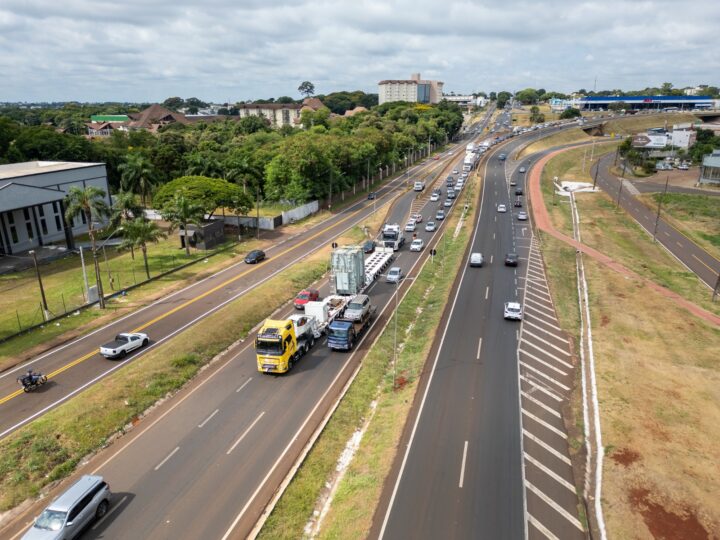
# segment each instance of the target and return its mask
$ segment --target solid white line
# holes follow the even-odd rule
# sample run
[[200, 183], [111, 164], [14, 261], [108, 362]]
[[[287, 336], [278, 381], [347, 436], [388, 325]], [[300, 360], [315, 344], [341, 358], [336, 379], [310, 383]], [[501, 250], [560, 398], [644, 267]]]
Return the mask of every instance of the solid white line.
[[551, 431], [562, 438], [567, 440], [567, 434], [551, 425], [546, 422], [537, 416], [524, 409], [521, 411], [527, 416], [536, 422], [540, 424], [545, 428]]
[[204, 420], [198, 425], [198, 428], [201, 428], [211, 419], [219, 412], [219, 409], [215, 409], [215, 411], [213, 412]]
[[489, 286], [486, 287], [485, 299], [487, 300], [489, 296]]
[[549, 476], [565, 487], [574, 494], [576, 493], [575, 486], [553, 471], [534, 458], [530, 454], [525, 453], [525, 459], [547, 474]]
[[552, 391], [546, 388], [537, 382], [532, 379], [532, 378], [521, 375], [521, 379], [527, 383], [534, 388], [544, 393], [553, 399], [558, 402], [562, 402], [563, 398], [559, 396]]
[[[556, 350], [560, 353], [568, 357], [572, 357], [570, 353], [542, 338], [530, 331], [526, 330], [524, 333], [531, 337], [533, 341], [538, 341]], [[546, 350], [544, 350], [535, 343], [533, 343], [527, 340], [523, 340], [552, 357], [556, 359], [565, 366], [569, 368], [573, 368], [573, 365], [565, 361], [558, 358], [554, 355]]]
[[226, 453], [228, 456], [235, 448], [245, 437], [250, 431], [264, 415], [266, 411], [262, 411], [259, 416], [255, 419], [251, 425], [247, 427], [245, 431], [242, 434], [229, 449]]
[[552, 338], [561, 341], [566, 344], [569, 344], [569, 340], [565, 338], [538, 325], [529, 321], [526, 321], [527, 324], [539, 330], [539, 331], [549, 335]]
[[550, 382], [558, 386], [567, 391], [570, 391], [570, 388], [562, 383], [556, 380], [542, 371], [526, 363], [521, 361], [520, 363], [524, 368], [529, 370], [548, 380]]
[[584, 528], [577, 518], [571, 514], [566, 510], [528, 481], [526, 479], [525, 483], [528, 489], [534, 493], [572, 524], [577, 527], [580, 531], [584, 532]]
[[253, 378], [251, 377], [241, 385], [236, 391], [236, 393], [239, 393], [246, 385], [250, 383], [250, 382]]
[[570, 459], [562, 453], [552, 447], [546, 443], [540, 438], [532, 434], [524, 428], [523, 430], [523, 434], [560, 460], [567, 464], [568, 466], [572, 466]]
[[490, 260], [490, 264], [494, 263], [493, 262], [493, 255], [491, 255]]
[[493, 233], [493, 239], [496, 239], [496, 233]]
[[112, 514], [127, 500], [128, 496], [126, 494], [122, 499], [112, 506], [108, 512], [90, 528], [94, 530], [98, 527]]
[[543, 525], [535, 518], [532, 515], [528, 514], [528, 519], [531, 524], [542, 534], [549, 540], [561, 540], [556, 536]]
[[179, 446], [170, 452], [171, 453], [157, 465], [154, 468], [155, 471], [159, 470], [179, 449]]
[[[534, 360], [564, 376], [567, 377], [568, 373], [563, 371], [549, 363], [535, 356], [531, 353], [524, 349], [521, 349], [521, 352], [528, 357]], [[523, 338], [521, 341], [526, 342]], [[538, 349], [542, 351], [542, 349]]]
[[561, 418], [561, 415], [555, 410], [529, 394], [521, 390], [521, 395], [530, 401], [534, 403], [539, 407], [543, 409], [550, 414], [558, 418]]
[[482, 342], [483, 338], [481, 337], [479, 340], [478, 346], [476, 359], [480, 359], [481, 350], [482, 346]]
[[468, 445], [468, 441], [466, 440], [464, 444], [463, 454], [460, 475], [459, 484], [459, 488], [462, 488], [463, 486], [465, 468], [467, 453]]

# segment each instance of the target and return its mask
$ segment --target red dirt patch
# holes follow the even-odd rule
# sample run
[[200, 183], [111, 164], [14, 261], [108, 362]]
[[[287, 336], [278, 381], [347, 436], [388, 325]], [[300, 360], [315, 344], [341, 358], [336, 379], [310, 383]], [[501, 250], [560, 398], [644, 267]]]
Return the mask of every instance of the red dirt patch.
[[686, 507], [682, 507], [682, 515], [669, 511], [661, 504], [650, 499], [650, 491], [644, 488], [633, 488], [629, 493], [629, 500], [634, 510], [642, 515], [645, 524], [654, 538], [658, 540], [673, 540], [677, 539], [690, 540], [705, 540], [710, 538], [709, 534], [699, 521], [695, 513]]
[[601, 327], [604, 327], [608, 325], [610, 321], [610, 319], [607, 315], [603, 315], [601, 319]]
[[395, 380], [395, 390], [400, 390], [404, 388], [404, 386], [408, 383], [408, 379], [404, 376], [402, 375], [398, 375]]
[[632, 464], [641, 459], [640, 455], [638, 452], [628, 448], [622, 448], [612, 453], [610, 457], [617, 463], [626, 467]]

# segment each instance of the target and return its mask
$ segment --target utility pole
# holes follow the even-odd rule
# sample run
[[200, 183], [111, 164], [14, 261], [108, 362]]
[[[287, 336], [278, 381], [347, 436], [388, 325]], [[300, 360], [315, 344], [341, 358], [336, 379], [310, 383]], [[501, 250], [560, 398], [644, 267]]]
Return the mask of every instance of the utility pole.
[[394, 336], [393, 359], [393, 390], [397, 389], [396, 388], [396, 378], [397, 356], [397, 329], [398, 307], [398, 298], [399, 292], [400, 280], [396, 281], [395, 298], [395, 302], [394, 325]]
[[599, 172], [599, 162], [601, 160], [598, 160], [598, 161], [595, 165], [595, 172], [593, 180], [593, 191], [595, 191], [596, 187], [597, 179]]
[[667, 192], [669, 180], [669, 174], [666, 178], [666, 182], [664, 191], [662, 196], [659, 198], [656, 219], [653, 234], [653, 242], [656, 242], [657, 231], [660, 217], [661, 209], [661, 204]]
[[100, 309], [105, 309], [105, 303], [104, 294], [100, 272], [99, 264], [98, 259], [97, 249], [93, 249], [93, 260], [95, 272], [97, 288], [98, 297], [98, 301]]
[[259, 185], [256, 189], [256, 231], [257, 239], [261, 238], [260, 237], [260, 196]]
[[49, 318], [49, 311], [42, 281], [36, 254], [35, 250], [30, 250], [29, 253], [32, 256], [40, 291], [41, 296], [44, 319], [46, 322]]
[[85, 263], [84, 258], [83, 247], [81, 246], [79, 247], [81, 262], [81, 266], [82, 270], [83, 280], [85, 291], [85, 301], [89, 303], [89, 289]]
[[624, 160], [623, 165], [623, 171], [622, 176], [620, 180], [620, 184], [617, 202], [616, 203], [616, 207], [619, 207], [620, 200], [624, 182], [624, 178], [626, 170], [626, 163]]

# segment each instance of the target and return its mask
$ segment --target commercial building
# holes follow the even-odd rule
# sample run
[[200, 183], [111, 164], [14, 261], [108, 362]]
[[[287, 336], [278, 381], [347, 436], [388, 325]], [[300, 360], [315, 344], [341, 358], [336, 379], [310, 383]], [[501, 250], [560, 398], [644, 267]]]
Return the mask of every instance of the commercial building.
[[442, 90], [444, 83], [440, 81], [430, 80], [422, 80], [419, 73], [414, 73], [409, 80], [383, 80], [378, 83], [379, 104], [401, 101], [434, 104], [439, 103], [443, 97]]
[[476, 97], [472, 95], [458, 95], [450, 94], [448, 95], [443, 95], [441, 99], [457, 104], [461, 107], [469, 108], [474, 106], [477, 107], [484, 107], [487, 103], [488, 99], [481, 96]]
[[111, 204], [105, 164], [101, 163], [82, 163], [34, 161], [23, 163], [0, 165], [0, 255], [15, 254], [46, 245], [62, 242], [69, 248], [74, 248], [74, 236], [87, 232], [88, 228], [85, 215], [78, 216], [71, 224], [66, 224], [64, 217], [65, 209], [64, 198], [71, 187], [97, 186], [105, 192], [107, 205]]
[[676, 96], [586, 96], [572, 101], [572, 106], [581, 110], [607, 110], [610, 105], [621, 103], [626, 110], [693, 110], [712, 109], [715, 105], [714, 100], [709, 96]]
[[687, 149], [696, 142], [696, 131], [692, 129], [673, 129], [671, 132], [661, 128], [656, 128], [643, 133], [635, 134], [632, 139], [632, 147], [642, 149], [660, 149], [668, 147]]
[[700, 171], [699, 184], [705, 184], [720, 185], [720, 150], [714, 150], [711, 154], [704, 157]]

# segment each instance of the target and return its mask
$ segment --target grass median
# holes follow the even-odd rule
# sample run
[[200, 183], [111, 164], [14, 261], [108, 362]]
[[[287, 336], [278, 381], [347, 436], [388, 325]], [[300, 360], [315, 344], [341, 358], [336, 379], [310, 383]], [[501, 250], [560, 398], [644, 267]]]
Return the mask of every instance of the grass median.
[[[367, 536], [383, 485], [397, 451], [398, 442], [418, 385], [418, 380], [436, 333], [454, 278], [458, 271], [471, 232], [475, 205], [471, 204], [468, 219], [456, 238], [452, 238], [458, 218], [456, 211], [445, 228], [445, 239], [437, 245], [438, 255], [434, 263], [427, 262], [398, 308], [398, 330], [397, 389], [393, 390], [392, 364], [394, 336], [392, 320], [364, 359], [359, 373], [331, 419], [266, 522], [259, 538], [300, 538], [306, 535], [305, 528], [328, 482], [332, 480], [338, 459], [351, 436], [372, 416], [359, 448], [335, 494], [318, 538], [363, 538]], [[477, 190], [473, 181], [465, 189]]]

